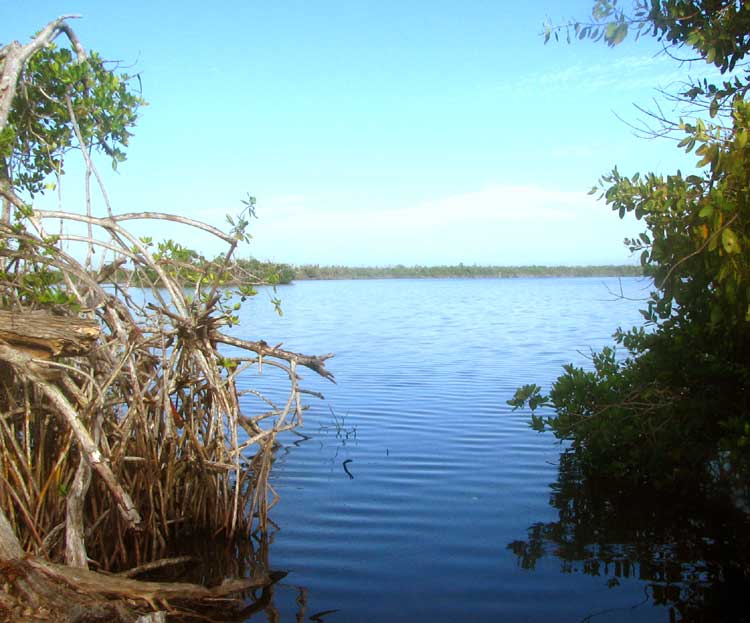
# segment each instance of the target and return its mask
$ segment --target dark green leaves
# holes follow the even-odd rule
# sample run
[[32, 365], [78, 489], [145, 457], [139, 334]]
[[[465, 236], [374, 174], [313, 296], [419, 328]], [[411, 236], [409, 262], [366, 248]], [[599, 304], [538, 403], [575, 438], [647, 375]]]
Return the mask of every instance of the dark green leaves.
[[16, 138], [16, 133], [12, 127], [4, 127], [0, 132], [0, 158], [6, 159], [9, 158], [12, 153]]
[[[647, 230], [625, 243], [633, 253], [638, 253], [646, 275], [653, 278], [655, 288], [641, 312], [648, 328], [616, 333], [615, 339], [627, 348], [631, 356], [619, 362], [610, 348], [594, 354], [587, 369], [567, 365], [546, 397], [535, 384], [521, 387], [509, 404], [531, 408], [531, 426], [538, 430], [552, 430], [558, 438], [570, 440], [580, 464], [598, 474], [645, 474], [669, 480], [689, 462], [703, 469], [711, 463], [744, 467], [750, 474], [750, 415], [747, 398], [750, 338], [750, 72], [744, 71], [722, 81], [691, 80], [671, 97], [689, 110], [689, 119], [674, 121], [660, 117], [665, 132], [686, 152], [695, 154], [695, 173], [625, 175], [616, 168], [593, 188], [620, 217], [635, 216]], [[574, 22], [561, 28], [576, 36], [618, 45], [629, 33], [655, 35], [673, 54], [701, 58], [726, 73], [746, 62], [750, 46], [750, 4], [745, 3], [667, 0], [659, 2], [635, 0], [633, 13], [627, 16], [614, 1], [595, 0], [592, 23]], [[541, 405], [554, 407], [554, 414], [543, 418], [533, 411]]]
[[514, 410], [521, 408], [528, 404], [529, 408], [533, 411], [540, 406], [547, 404], [548, 397], [541, 394], [541, 387], [535, 384], [527, 384], [516, 390], [514, 397], [506, 402], [508, 405], [512, 406]]

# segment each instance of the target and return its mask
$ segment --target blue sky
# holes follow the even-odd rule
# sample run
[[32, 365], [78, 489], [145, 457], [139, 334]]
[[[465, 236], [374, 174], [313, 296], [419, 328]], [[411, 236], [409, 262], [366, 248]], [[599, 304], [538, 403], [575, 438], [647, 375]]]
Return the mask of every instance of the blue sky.
[[[557, 23], [590, 15], [591, 0], [519, 2], [476, 1], [282, 2], [144, 2], [113, 3], [88, 0], [0, 2], [0, 41], [24, 40], [53, 17], [74, 12], [83, 18], [72, 23], [84, 45], [139, 71], [146, 100], [127, 159], [116, 174], [107, 174], [108, 189], [116, 211], [164, 210], [222, 225], [226, 213], [237, 213], [247, 192], [257, 197], [259, 218], [250, 226], [254, 240], [240, 255], [296, 263], [368, 265], [411, 264], [589, 264], [634, 262], [621, 240], [642, 230], [635, 221], [623, 221], [586, 193], [599, 177], [616, 165], [624, 172], [685, 170], [693, 163], [670, 143], [639, 140], [615, 114], [635, 122], [640, 117], [632, 103], [649, 104], [659, 86], [668, 88], [688, 72], [661, 54], [654, 40], [628, 41], [614, 49], [588, 42], [544, 45], [540, 33], [545, 17]], [[184, 230], [157, 227], [152, 220], [140, 230], [157, 238], [170, 237], [210, 255], [220, 250], [220, 243]], [[71, 164], [63, 190], [70, 210], [81, 204], [80, 183]]]

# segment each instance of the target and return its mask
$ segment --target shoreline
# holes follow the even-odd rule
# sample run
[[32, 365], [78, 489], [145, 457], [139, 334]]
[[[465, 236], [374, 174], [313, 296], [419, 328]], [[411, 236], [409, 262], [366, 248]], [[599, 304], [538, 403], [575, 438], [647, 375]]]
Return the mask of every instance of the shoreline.
[[487, 279], [587, 277], [644, 277], [642, 266], [628, 265], [564, 266], [465, 266], [461, 265], [445, 266], [423, 266], [359, 267], [304, 265], [293, 267], [294, 275], [292, 281], [325, 280], [417, 279], [449, 279], [454, 278]]

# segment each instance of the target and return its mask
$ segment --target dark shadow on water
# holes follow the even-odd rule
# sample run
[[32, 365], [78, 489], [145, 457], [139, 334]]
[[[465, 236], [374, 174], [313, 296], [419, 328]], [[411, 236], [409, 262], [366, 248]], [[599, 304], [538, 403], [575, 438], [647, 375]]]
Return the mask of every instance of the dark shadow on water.
[[[164, 558], [182, 559], [182, 562], [140, 575], [139, 579], [169, 582], [181, 582], [213, 587], [234, 579], [267, 577], [272, 580], [269, 585], [198, 606], [195, 602], [187, 603], [169, 603], [175, 610], [167, 615], [168, 623], [235, 623], [256, 622], [279, 623], [286, 621], [325, 623], [332, 620], [340, 610], [334, 609], [315, 611], [309, 607], [309, 589], [290, 582], [287, 571], [276, 568], [271, 562], [274, 537], [281, 528], [268, 516], [266, 530], [258, 530], [244, 538], [229, 540], [209, 534], [180, 534]], [[294, 431], [290, 446], [277, 443], [274, 447], [273, 463], [283, 459], [292, 448], [311, 441], [315, 437]], [[356, 430], [337, 426], [336, 439], [356, 440]]]
[[313, 621], [323, 623], [338, 610], [308, 613], [308, 588], [292, 585], [285, 581], [287, 573], [270, 567], [269, 554], [273, 539], [273, 533], [257, 534], [252, 537], [232, 545], [207, 535], [184, 536], [177, 547], [170, 553], [170, 557], [190, 557], [184, 562], [159, 571], [141, 575], [140, 579], [194, 583], [210, 587], [219, 585], [226, 580], [245, 577], [269, 576], [272, 581], [270, 585], [224, 599], [217, 599], [210, 603], [201, 605], [173, 602], [174, 611], [166, 618], [171, 623], [243, 623], [249, 621], [276, 623], [286, 620], [282, 612], [292, 610], [295, 621]]
[[[645, 599], [655, 606], [665, 607], [665, 621], [705, 622], [724, 621], [750, 621], [750, 521], [747, 514], [738, 508], [729, 495], [704, 493], [717, 488], [697, 480], [678, 493], [652, 490], [645, 488], [618, 489], [603, 481], [584, 477], [579, 470], [573, 452], [562, 453], [557, 482], [553, 483], [550, 503], [558, 512], [558, 520], [550, 523], [535, 523], [529, 527], [526, 539], [515, 541], [507, 546], [516, 556], [520, 567], [531, 571], [542, 558], [557, 558], [562, 573], [581, 573], [598, 578], [613, 590], [625, 582], [639, 581], [644, 585]], [[606, 621], [608, 612], [591, 612], [583, 621]]]

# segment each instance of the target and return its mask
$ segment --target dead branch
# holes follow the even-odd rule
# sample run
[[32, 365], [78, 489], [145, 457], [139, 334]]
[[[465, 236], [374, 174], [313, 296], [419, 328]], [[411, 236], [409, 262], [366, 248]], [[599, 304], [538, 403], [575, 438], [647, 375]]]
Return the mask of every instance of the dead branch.
[[28, 352], [33, 352], [37, 357], [47, 358], [61, 356], [77, 356], [89, 352], [101, 333], [101, 327], [97, 321], [86, 319], [57, 316], [41, 310], [31, 310], [22, 314], [0, 309], [0, 340]]
[[34, 569], [53, 579], [64, 582], [77, 591], [99, 595], [106, 595], [131, 599], [139, 599], [151, 604], [162, 604], [174, 599], [197, 600], [220, 597], [240, 593], [250, 589], [269, 585], [273, 581], [266, 575], [227, 581], [216, 587], [208, 588], [199, 585], [183, 583], [151, 582], [126, 578], [118, 576], [109, 576], [89, 571], [37, 560], [30, 560], [29, 565]]
[[309, 356], [293, 352], [270, 346], [263, 340], [257, 341], [252, 341], [244, 340], [225, 335], [217, 332], [215, 339], [220, 342], [254, 352], [261, 356], [271, 357], [305, 366], [327, 379], [335, 383], [335, 377], [325, 367], [325, 361], [333, 357], [332, 353], [320, 356]]

